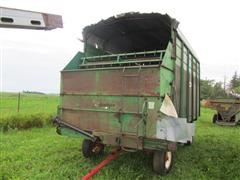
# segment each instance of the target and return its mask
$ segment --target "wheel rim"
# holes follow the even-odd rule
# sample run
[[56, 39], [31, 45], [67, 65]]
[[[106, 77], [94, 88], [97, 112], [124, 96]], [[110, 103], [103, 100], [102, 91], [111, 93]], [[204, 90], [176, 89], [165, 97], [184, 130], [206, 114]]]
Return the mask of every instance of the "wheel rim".
[[171, 151], [167, 151], [166, 153], [165, 160], [165, 168], [168, 169], [170, 168], [172, 160], [172, 152]]

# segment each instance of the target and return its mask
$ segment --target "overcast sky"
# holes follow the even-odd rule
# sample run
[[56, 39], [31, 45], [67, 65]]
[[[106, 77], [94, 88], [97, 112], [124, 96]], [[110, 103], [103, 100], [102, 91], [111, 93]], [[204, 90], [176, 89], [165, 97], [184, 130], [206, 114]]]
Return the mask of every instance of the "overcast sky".
[[197, 1], [189, 0], [170, 0], [142, 1], [138, 0], [134, 1], [124, 0], [115, 1], [111, 0], [99, 1], [86, 1], [48, 0], [0, 0], [0, 6], [7, 7], [58, 14], [63, 16], [64, 28], [50, 31], [44, 31], [13, 29], [0, 29], [0, 59], [1, 91], [21, 91], [26, 90], [39, 91], [48, 93], [52, 92], [55, 93], [59, 92], [60, 82], [60, 71], [69, 61], [73, 57], [77, 51], [81, 51], [83, 46], [77, 39], [82, 37], [82, 28], [87, 25], [92, 24], [116, 14], [133, 11], [138, 12], [152, 12], [167, 13], [172, 17], [177, 19], [180, 23], [179, 27], [192, 46], [198, 56], [201, 63], [201, 78], [214, 79], [218, 81], [223, 81], [225, 75], [229, 81], [235, 70], [240, 73], [240, 19], [240, 1], [236, 0], [221, 1], [219, 0], [201, 0]]

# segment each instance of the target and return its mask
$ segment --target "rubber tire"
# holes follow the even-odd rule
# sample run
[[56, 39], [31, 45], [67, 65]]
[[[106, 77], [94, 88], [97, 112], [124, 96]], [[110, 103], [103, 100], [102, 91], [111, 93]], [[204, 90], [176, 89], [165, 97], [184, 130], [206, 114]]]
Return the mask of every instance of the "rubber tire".
[[101, 150], [96, 154], [99, 155], [103, 155], [104, 153], [104, 149], [105, 147], [102, 143], [101, 146]]
[[82, 144], [82, 150], [83, 156], [86, 158], [94, 156], [93, 155], [93, 151], [92, 151], [94, 147], [94, 142], [90, 141], [92, 140], [84, 139], [83, 143]]
[[173, 154], [170, 150], [169, 152], [171, 152], [171, 162], [169, 167], [167, 169], [165, 165], [166, 154], [167, 156], [167, 151], [155, 151], [153, 155], [153, 171], [157, 173], [158, 174], [162, 175], [166, 175], [171, 169], [173, 162]]
[[214, 114], [212, 120], [213, 123], [215, 124], [218, 119], [218, 115], [216, 114]]
[[[98, 144], [99, 147], [100, 145], [100, 149], [101, 148], [99, 152], [93, 152], [93, 155], [103, 155], [104, 153], [104, 148], [105, 148], [104, 144], [100, 144], [102, 143]], [[96, 146], [96, 145], [95, 143], [93, 148], [97, 147]]]

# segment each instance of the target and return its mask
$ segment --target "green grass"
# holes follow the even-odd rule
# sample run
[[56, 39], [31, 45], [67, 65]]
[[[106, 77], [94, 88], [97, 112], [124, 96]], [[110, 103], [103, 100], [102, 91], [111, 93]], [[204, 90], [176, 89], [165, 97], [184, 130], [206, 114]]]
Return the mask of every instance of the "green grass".
[[18, 112], [18, 93], [0, 93], [1, 97], [0, 106], [0, 110], [1, 114], [3, 117], [10, 116], [14, 114], [24, 114], [41, 113], [51, 113], [56, 112], [56, 108], [58, 104], [58, 99], [60, 98], [56, 95], [52, 94], [53, 95], [39, 94], [35, 94], [21, 93], [20, 98], [20, 104], [19, 113]]
[[50, 124], [52, 117], [56, 115], [57, 106], [59, 97], [56, 95], [34, 94], [21, 93], [19, 102], [19, 112], [18, 109], [18, 93], [0, 93], [1, 96], [0, 101], [0, 129], [6, 131], [10, 129], [27, 129], [33, 127], [42, 127]]
[[[212, 124], [211, 119], [214, 112], [208, 109], [202, 109], [202, 115], [197, 123], [195, 141], [193, 145], [187, 147], [179, 146], [175, 155], [174, 164], [170, 174], [164, 177], [159, 176], [153, 173], [151, 167], [151, 156], [146, 155], [140, 151], [136, 153], [124, 153], [116, 160], [112, 162], [102, 169], [99, 173], [94, 176], [94, 179], [185, 179], [239, 179], [240, 175], [240, 155], [240, 127], [224, 127]], [[20, 131], [10, 131], [6, 133], [1, 133], [1, 138], [0, 177], [12, 179], [76, 179], [80, 178], [87, 173], [90, 169], [96, 165], [110, 152], [110, 148], [107, 148], [104, 156], [89, 159], [85, 159], [80, 152], [82, 139], [65, 137], [60, 136], [55, 133], [55, 129], [50, 127], [35, 129]]]

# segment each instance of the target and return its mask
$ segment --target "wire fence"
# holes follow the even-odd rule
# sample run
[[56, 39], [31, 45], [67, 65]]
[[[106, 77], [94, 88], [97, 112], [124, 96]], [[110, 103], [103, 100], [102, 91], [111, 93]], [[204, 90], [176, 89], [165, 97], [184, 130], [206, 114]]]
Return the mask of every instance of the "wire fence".
[[5, 115], [11, 113], [33, 113], [37, 112], [48, 113], [55, 113], [57, 109], [58, 102], [59, 96], [55, 94], [41, 94], [21, 93], [2, 93], [1, 96], [0, 110], [1, 114]]

